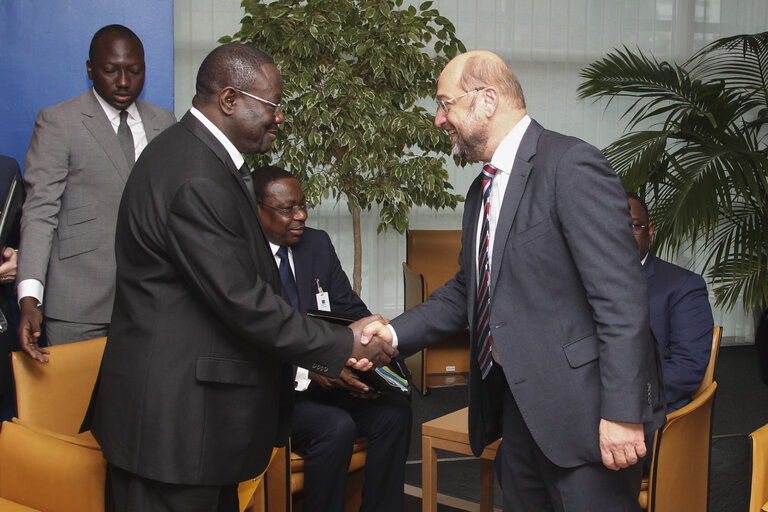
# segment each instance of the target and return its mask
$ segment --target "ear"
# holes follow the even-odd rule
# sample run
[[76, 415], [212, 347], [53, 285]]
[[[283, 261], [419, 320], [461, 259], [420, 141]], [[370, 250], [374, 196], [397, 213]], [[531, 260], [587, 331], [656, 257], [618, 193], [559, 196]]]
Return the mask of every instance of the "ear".
[[92, 66], [90, 60], [87, 60], [86, 63], [87, 74], [89, 79], [92, 80], [93, 80]]
[[648, 225], [648, 229], [649, 239], [652, 239], [654, 232], [655, 226], [653, 222], [650, 222]]
[[218, 97], [219, 101], [219, 107], [222, 113], [228, 116], [233, 114], [234, 112], [237, 101], [237, 95], [235, 91], [232, 87], [228, 87], [221, 90]]
[[485, 114], [488, 119], [493, 116], [497, 110], [499, 106], [499, 94], [493, 86], [488, 86], [481, 92], [482, 96], [485, 106]]

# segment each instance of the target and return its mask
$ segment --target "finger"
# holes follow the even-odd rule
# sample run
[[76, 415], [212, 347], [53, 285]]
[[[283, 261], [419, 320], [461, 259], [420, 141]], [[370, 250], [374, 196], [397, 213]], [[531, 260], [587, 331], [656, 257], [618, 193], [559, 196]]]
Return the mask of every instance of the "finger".
[[601, 454], [603, 465], [607, 468], [615, 471], [619, 469], [615, 462], [612, 452], [605, 448], [601, 447]]

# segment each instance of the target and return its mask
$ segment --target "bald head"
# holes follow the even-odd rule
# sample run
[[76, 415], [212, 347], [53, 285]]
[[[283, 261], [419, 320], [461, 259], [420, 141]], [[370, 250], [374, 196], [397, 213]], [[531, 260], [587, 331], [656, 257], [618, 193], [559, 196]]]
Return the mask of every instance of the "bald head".
[[495, 53], [485, 50], [472, 50], [457, 56], [448, 63], [441, 74], [441, 78], [447, 73], [447, 78], [455, 80], [461, 89], [468, 91], [481, 87], [490, 86], [496, 88], [501, 98], [507, 101], [515, 109], [525, 109], [525, 98], [518, 79], [503, 60]]
[[274, 65], [273, 59], [256, 47], [233, 43], [215, 48], [203, 61], [198, 72], [196, 84], [196, 93], [192, 103], [197, 109], [206, 104], [217, 96], [222, 89], [229, 86], [244, 90], [248, 90], [256, 83], [264, 79], [260, 69], [267, 64]]

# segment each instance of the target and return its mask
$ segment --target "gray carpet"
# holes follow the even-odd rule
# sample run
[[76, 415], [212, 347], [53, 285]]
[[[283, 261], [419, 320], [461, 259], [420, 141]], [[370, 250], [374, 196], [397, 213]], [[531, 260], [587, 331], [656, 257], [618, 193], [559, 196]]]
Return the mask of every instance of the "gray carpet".
[[[719, 385], [715, 399], [710, 478], [710, 503], [709, 512], [738, 512], [747, 510], [750, 472], [750, 448], [748, 434], [768, 422], [768, 388], [760, 379], [756, 351], [753, 346], [721, 347], [715, 378]], [[466, 387], [435, 388], [425, 398], [415, 392], [413, 397], [414, 427], [406, 472], [406, 483], [421, 487], [421, 437], [420, 426], [424, 422], [466, 406], [467, 400]], [[465, 460], [439, 462], [438, 493], [477, 503], [479, 494], [479, 461]], [[496, 507], [501, 507], [501, 495], [497, 485], [496, 492]], [[439, 456], [455, 458], [456, 454], [446, 453]], [[410, 499], [416, 504], [414, 510], [418, 510], [418, 499]]]

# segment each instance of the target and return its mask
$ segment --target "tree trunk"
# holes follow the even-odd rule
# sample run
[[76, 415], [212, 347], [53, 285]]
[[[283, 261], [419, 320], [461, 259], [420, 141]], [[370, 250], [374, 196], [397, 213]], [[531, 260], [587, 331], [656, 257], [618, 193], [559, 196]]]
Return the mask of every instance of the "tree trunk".
[[359, 206], [356, 206], [351, 209], [353, 224], [354, 255], [353, 276], [353, 289], [359, 296], [361, 291], [361, 278], [362, 256], [361, 230], [360, 221], [360, 217], [361, 211]]

